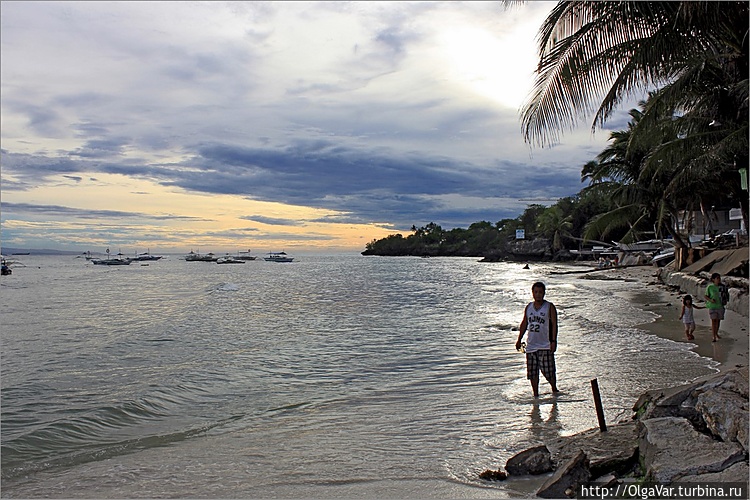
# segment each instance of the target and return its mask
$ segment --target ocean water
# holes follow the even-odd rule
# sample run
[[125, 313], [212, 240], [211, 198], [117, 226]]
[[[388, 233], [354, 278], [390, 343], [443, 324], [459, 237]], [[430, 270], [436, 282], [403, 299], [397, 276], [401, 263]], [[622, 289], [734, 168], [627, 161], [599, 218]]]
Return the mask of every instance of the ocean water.
[[[715, 372], [715, 362], [692, 353], [690, 344], [661, 339], [638, 327], [656, 319], [633, 299], [644, 286], [642, 282], [581, 280], [570, 265], [534, 264], [526, 271], [517, 263], [481, 263], [472, 258], [388, 258], [343, 254], [326, 256], [301, 256], [287, 264], [252, 261], [238, 266], [184, 261], [177, 255], [144, 265], [101, 267], [69, 256], [18, 256], [22, 264], [0, 280], [2, 341], [1, 364], [2, 498], [507, 498], [530, 497], [544, 478], [514, 478], [497, 484], [478, 479], [480, 471], [502, 467], [510, 456], [545, 439], [598, 427], [589, 381], [598, 379], [608, 424], [630, 418], [633, 402], [644, 391]], [[559, 309], [558, 384], [563, 393], [555, 399], [542, 379], [542, 397], [534, 401], [525, 373], [524, 357], [513, 348], [524, 305], [531, 300], [531, 284], [539, 279], [547, 284], [547, 296]]]

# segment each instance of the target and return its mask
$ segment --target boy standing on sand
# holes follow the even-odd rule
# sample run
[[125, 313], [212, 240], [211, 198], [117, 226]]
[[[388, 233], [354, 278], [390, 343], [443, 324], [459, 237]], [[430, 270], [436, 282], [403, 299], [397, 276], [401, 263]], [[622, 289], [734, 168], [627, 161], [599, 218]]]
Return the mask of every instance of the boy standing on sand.
[[721, 277], [719, 273], [713, 273], [711, 276], [711, 283], [707, 286], [705, 294], [706, 306], [709, 312], [709, 316], [711, 320], [711, 324], [713, 337], [712, 342], [715, 342], [721, 338], [718, 334], [720, 323], [724, 318], [724, 306], [721, 297], [721, 292], [719, 286], [721, 283]]
[[521, 350], [523, 336], [528, 329], [529, 334], [526, 349], [527, 377], [530, 381], [534, 397], [539, 397], [539, 372], [540, 370], [550, 384], [553, 393], [559, 392], [556, 385], [556, 371], [554, 355], [557, 345], [558, 326], [556, 309], [553, 304], [545, 300], [546, 286], [541, 282], [535, 282], [532, 287], [532, 293], [534, 300], [526, 306], [523, 319], [519, 328], [520, 332], [516, 344], [516, 349]]

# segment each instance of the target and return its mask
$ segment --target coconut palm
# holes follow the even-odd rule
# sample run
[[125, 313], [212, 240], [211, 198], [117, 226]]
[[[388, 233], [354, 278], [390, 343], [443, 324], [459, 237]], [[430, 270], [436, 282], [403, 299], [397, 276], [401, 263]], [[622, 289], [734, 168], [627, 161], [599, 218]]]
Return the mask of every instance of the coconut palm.
[[[747, 224], [748, 198], [741, 190], [738, 170], [748, 166], [748, 2], [613, 2], [561, 1], [550, 14], [539, 32], [540, 60], [535, 85], [522, 111], [523, 134], [527, 142], [543, 146], [556, 143], [563, 128], [574, 128], [580, 119], [593, 114], [592, 131], [604, 124], [619, 104], [638, 93], [651, 92], [636, 128], [629, 130], [626, 156], [647, 150], [647, 157], [628, 160], [638, 166], [639, 175], [650, 178], [654, 194], [661, 189], [672, 204], [692, 193], [695, 204], [725, 191], [732, 204], [739, 203]], [[668, 181], [661, 187], [657, 179]], [[660, 144], [654, 144], [654, 137], [659, 137]], [[599, 168], [613, 167], [606, 163]]]
[[594, 114], [592, 130], [602, 125], [623, 100], [666, 85], [711, 60], [736, 64], [736, 71], [747, 79], [747, 65], [742, 65], [741, 60], [747, 61], [748, 6], [746, 2], [720, 2], [560, 1], [549, 15], [538, 33], [540, 60], [534, 87], [527, 102], [522, 109], [522, 125], [525, 141], [545, 146], [556, 143], [562, 129], [573, 129], [581, 118]]
[[551, 241], [551, 248], [554, 253], [564, 248], [563, 238], [571, 238], [570, 231], [572, 227], [572, 216], [568, 215], [564, 215], [563, 210], [558, 206], [555, 205], [548, 208], [541, 213], [537, 222], [537, 226], [540, 233]]

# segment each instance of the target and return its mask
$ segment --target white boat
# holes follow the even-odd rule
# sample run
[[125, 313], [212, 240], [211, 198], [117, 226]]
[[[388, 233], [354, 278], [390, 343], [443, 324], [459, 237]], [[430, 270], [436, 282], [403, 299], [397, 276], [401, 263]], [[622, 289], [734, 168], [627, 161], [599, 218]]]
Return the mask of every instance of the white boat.
[[217, 264], [243, 264], [246, 262], [243, 260], [237, 259], [230, 255], [225, 255], [225, 256], [218, 258], [216, 261]]
[[282, 251], [283, 252], [270, 252], [268, 257], [264, 257], [264, 261], [275, 262], [291, 262], [294, 260], [292, 257], [288, 257], [286, 253]]
[[669, 247], [673, 247], [674, 243], [673, 240], [657, 239], [652, 239], [650, 240], [644, 240], [632, 243], [625, 243], [615, 242], [620, 251], [631, 252], [641, 251], [646, 252], [657, 252]]
[[133, 258], [130, 260], [139, 261], [155, 261], [163, 258], [163, 256], [155, 255], [150, 254], [150, 250], [144, 253], [138, 254]]
[[210, 252], [204, 255], [199, 253], [193, 252], [191, 249], [190, 253], [185, 256], [185, 260], [192, 262], [196, 261], [203, 262], [215, 262], [218, 258], [214, 254]]
[[673, 261], [675, 257], [675, 249], [674, 247], [666, 249], [661, 252], [657, 254], [652, 258], [651, 263], [656, 265], [659, 267], [663, 267]]

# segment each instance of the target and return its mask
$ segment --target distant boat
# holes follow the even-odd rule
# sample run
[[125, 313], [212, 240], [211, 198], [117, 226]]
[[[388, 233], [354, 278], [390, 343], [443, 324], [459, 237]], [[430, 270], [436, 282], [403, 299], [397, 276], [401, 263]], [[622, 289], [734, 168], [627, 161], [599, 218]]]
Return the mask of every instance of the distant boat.
[[294, 260], [292, 257], [288, 257], [286, 253], [282, 251], [283, 252], [269, 252], [269, 256], [263, 258], [265, 261], [274, 262], [291, 262]]
[[107, 259], [92, 259], [90, 260], [93, 264], [98, 265], [105, 265], [109, 266], [116, 265], [130, 265], [132, 261], [128, 258], [124, 258], [124, 254], [119, 251], [116, 258], [110, 258], [110, 252], [108, 247], [106, 251], [107, 255]]
[[114, 258], [112, 259], [109, 258], [105, 259], [92, 259], [91, 262], [96, 265], [106, 265], [110, 266], [115, 265], [130, 265], [132, 261], [130, 259]]
[[214, 254], [210, 252], [206, 254], [202, 254], [194, 252], [191, 249], [190, 253], [185, 256], [185, 260], [191, 262], [215, 262], [218, 258]]
[[10, 275], [12, 274], [12, 270], [8, 264], [4, 256], [1, 259], [1, 263], [0, 274], [3, 275]]
[[218, 264], [243, 264], [246, 262], [243, 260], [241, 260], [233, 257], [229, 255], [227, 255], [217, 259], [216, 262]]
[[135, 257], [129, 260], [140, 261], [155, 261], [163, 258], [163, 256], [154, 255], [150, 254], [150, 250], [146, 252], [139, 254]]
[[257, 257], [255, 256], [250, 255], [250, 249], [248, 249], [247, 252], [241, 251], [238, 254], [237, 259], [251, 261], [256, 260]]

